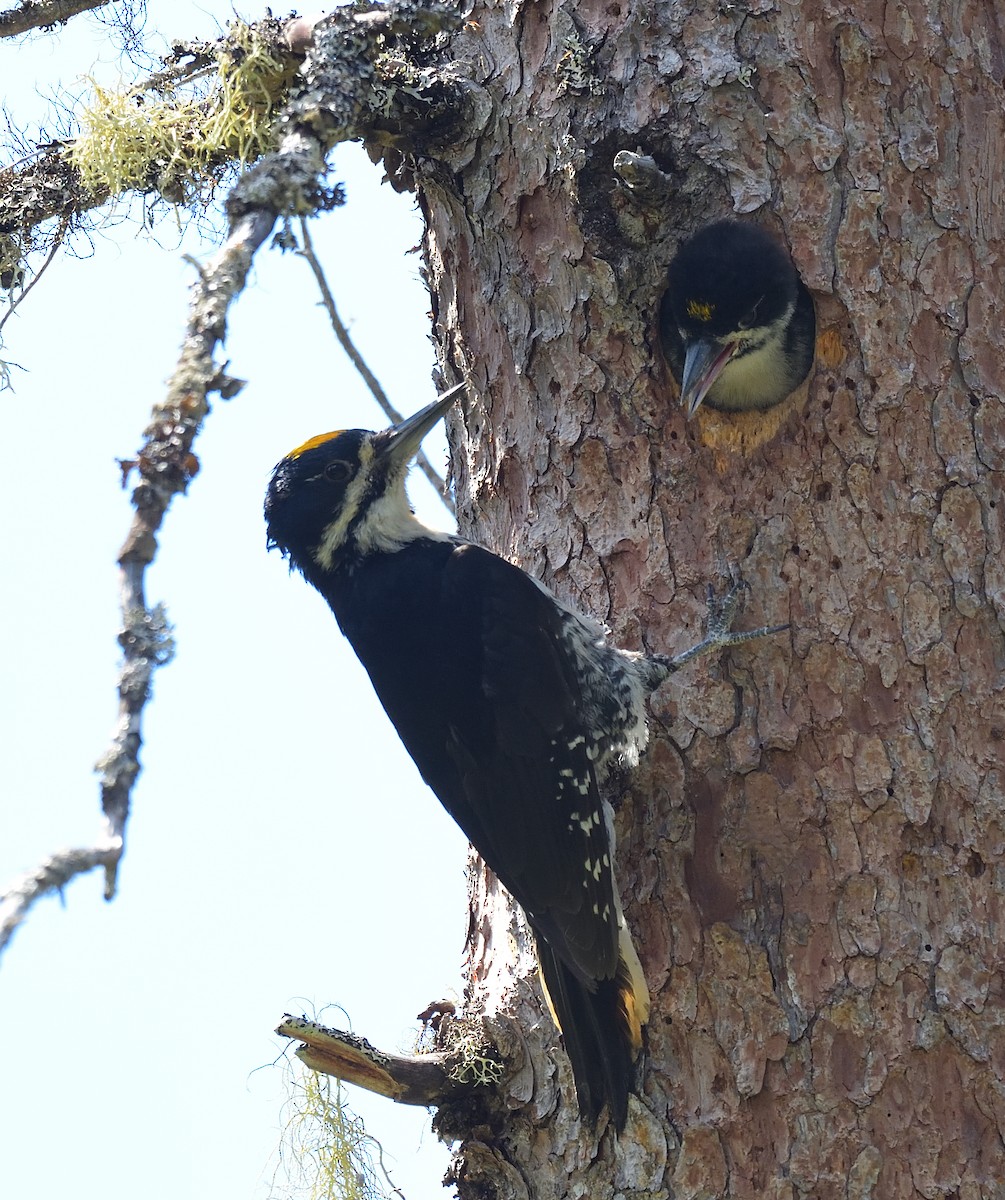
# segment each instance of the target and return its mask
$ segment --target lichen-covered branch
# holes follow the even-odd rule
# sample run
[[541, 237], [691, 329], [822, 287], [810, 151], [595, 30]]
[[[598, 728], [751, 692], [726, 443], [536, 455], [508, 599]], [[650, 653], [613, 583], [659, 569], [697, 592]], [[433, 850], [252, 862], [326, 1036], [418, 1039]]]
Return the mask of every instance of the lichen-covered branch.
[[77, 169], [66, 159], [61, 142], [45, 147], [39, 155], [0, 172], [0, 286], [7, 287], [23, 276], [22, 262], [32, 250], [39, 249], [43, 242], [34, 232], [40, 227], [56, 217], [64, 227], [107, 202], [110, 194], [107, 187], [89, 190], [84, 187]]
[[173, 641], [164, 610], [159, 604], [148, 610], [142, 603], [141, 580], [139, 602], [131, 574], [124, 569], [121, 589], [123, 618], [119, 639], [124, 655], [119, 680], [120, 711], [112, 746], [96, 767], [102, 776], [104, 827], [92, 846], [57, 851], [32, 871], [19, 878], [0, 896], [0, 949], [1, 953], [35, 901], [52, 892], [59, 891], [76, 876], [103, 866], [106, 874], [106, 898], [113, 894], [117, 866], [123, 852], [129, 792], [139, 770], [138, 755], [140, 744], [139, 717], [150, 692], [153, 673], [157, 667], [169, 661], [173, 653]]
[[15, 8], [0, 13], [0, 37], [16, 36], [36, 29], [49, 28], [63, 24], [79, 14], [106, 6], [112, 0], [23, 0], [22, 4]]
[[[192, 447], [209, 407], [208, 398], [214, 391], [230, 397], [240, 389], [240, 382], [227, 377], [214, 361], [215, 348], [224, 340], [229, 306], [243, 288], [256, 250], [269, 234], [278, 216], [299, 194], [301, 204], [317, 203], [318, 178], [326, 171], [320, 146], [307, 135], [291, 134], [271, 163], [277, 184], [272, 193], [252, 171], [237, 185], [231, 199], [240, 212], [224, 245], [202, 269], [193, 293], [182, 348], [164, 400], [155, 405], [135, 465], [141, 479], [133, 493], [134, 518], [119, 557], [124, 659], [120, 682], [120, 724], [110, 752], [102, 763], [102, 806], [108, 820], [117, 828], [125, 825], [133, 782], [139, 770], [140, 720], [149, 692], [148, 682], [136, 676], [149, 659], [142, 639], [133, 635], [138, 614], [148, 615], [144, 592], [144, 574], [156, 552], [156, 535], [173, 498], [184, 491], [199, 466]], [[109, 869], [105, 896], [114, 894], [115, 864]], [[242, 198], [247, 188], [255, 193], [255, 205]]]
[[[122, 93], [100, 89], [81, 117], [82, 136], [40, 147], [39, 153], [0, 171], [0, 278], [19, 279], [19, 263], [45, 240], [37, 230], [55, 217], [74, 223], [115, 195], [132, 191], [185, 205], [217, 184], [228, 166], [257, 159], [291, 130], [308, 127], [326, 147], [348, 139], [367, 137], [394, 144], [464, 137], [475, 133], [485, 118], [477, 102], [479, 90], [439, 68], [417, 66], [408, 51], [460, 21], [458, 13], [407, 1], [371, 12], [340, 10], [314, 23], [301, 19], [285, 23], [271, 16], [248, 26], [238, 21], [215, 43], [177, 44], [164, 69]], [[213, 67], [202, 95], [181, 88]]]
[[153, 194], [171, 203], [192, 206], [207, 199], [230, 165], [250, 161], [276, 146], [275, 116], [287, 99], [303, 54], [291, 51], [282, 21], [269, 17], [249, 26], [237, 21], [215, 42], [176, 42], [161, 71], [122, 91], [96, 87], [92, 96], [76, 116], [81, 134], [47, 144], [0, 171], [0, 287], [22, 277], [24, 259], [51, 241], [43, 228], [56, 217], [63, 228], [78, 229], [88, 214], [122, 192]]

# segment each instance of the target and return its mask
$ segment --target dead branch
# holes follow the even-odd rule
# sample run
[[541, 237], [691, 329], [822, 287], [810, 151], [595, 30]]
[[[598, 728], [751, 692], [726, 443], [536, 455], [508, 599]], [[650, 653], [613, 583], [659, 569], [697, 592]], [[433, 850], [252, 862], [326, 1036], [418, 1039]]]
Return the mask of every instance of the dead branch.
[[0, 13], [0, 37], [9, 37], [25, 33], [34, 29], [49, 28], [66, 23], [75, 16], [81, 13], [106, 6], [112, 0], [24, 0], [18, 8]]
[[[302, 217], [300, 223], [302, 242], [302, 249], [298, 252], [308, 263], [318, 284], [324, 306], [337, 339], [345, 352], [364, 380], [387, 420], [394, 424], [401, 422], [402, 414], [392, 405], [379, 381], [373, 373], [352, 340], [348, 330], [339, 315], [324, 271], [315, 253], [306, 220]], [[456, 513], [447, 481], [435, 470], [424, 451], [420, 450], [415, 461], [451, 514]]]
[[35, 901], [44, 895], [60, 890], [75, 876], [86, 873], [99, 866], [107, 867], [121, 855], [121, 842], [108, 841], [108, 843], [87, 848], [59, 850], [46, 859], [34, 870], [14, 880], [0, 899], [0, 952], [5, 947]]
[[450, 1055], [434, 1053], [405, 1057], [380, 1051], [360, 1036], [326, 1027], [304, 1017], [298, 1018], [286, 1014], [276, 1031], [280, 1035], [301, 1041], [295, 1055], [310, 1068], [404, 1104], [426, 1106], [439, 1105], [468, 1086], [457, 1082], [449, 1074]]

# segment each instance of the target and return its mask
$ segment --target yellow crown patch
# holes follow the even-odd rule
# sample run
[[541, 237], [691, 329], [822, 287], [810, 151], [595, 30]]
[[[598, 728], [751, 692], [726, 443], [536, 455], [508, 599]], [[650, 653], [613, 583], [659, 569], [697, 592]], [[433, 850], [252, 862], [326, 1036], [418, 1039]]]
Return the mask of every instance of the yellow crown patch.
[[337, 437], [345, 431], [343, 430], [336, 430], [314, 436], [285, 456], [289, 459], [294, 459], [298, 458], [308, 451], [321, 445]]
[[691, 318], [706, 323], [711, 320], [715, 311], [715, 305], [706, 301], [688, 300], [686, 307], [686, 313]]

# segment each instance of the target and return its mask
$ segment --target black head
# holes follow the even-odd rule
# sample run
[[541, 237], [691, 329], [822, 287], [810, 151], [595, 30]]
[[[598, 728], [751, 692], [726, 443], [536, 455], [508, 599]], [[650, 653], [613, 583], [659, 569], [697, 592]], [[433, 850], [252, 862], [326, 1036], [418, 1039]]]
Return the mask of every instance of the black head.
[[295, 568], [308, 575], [333, 569], [341, 558], [389, 548], [408, 539], [419, 526], [408, 507], [404, 484], [408, 468], [426, 433], [436, 424], [464, 388], [460, 385], [400, 424], [378, 432], [357, 429], [331, 432], [313, 437], [285, 457], [273, 470], [265, 501], [268, 548], [279, 548]]
[[668, 268], [668, 286], [660, 313], [660, 336], [665, 356], [679, 383], [682, 404], [690, 416], [704, 403], [724, 411], [768, 408], [784, 399], [807, 374], [812, 364], [815, 326], [812, 300], [787, 252], [766, 232], [753, 225], [727, 220], [708, 225], [682, 245]]
[[268, 486], [265, 502], [268, 548], [278, 548], [291, 558], [291, 564], [302, 569], [314, 550], [321, 542], [325, 531], [346, 507], [347, 493], [354, 480], [358, 480], [364, 460], [372, 464], [374, 432], [357, 429], [322, 434], [311, 439], [290, 453], [275, 467]]
[[722, 338], [732, 333], [773, 325], [795, 301], [799, 277], [789, 255], [773, 237], [755, 225], [725, 219], [706, 226], [681, 246], [668, 269], [668, 288], [664, 302], [664, 322], [671, 316], [677, 328], [688, 338]]

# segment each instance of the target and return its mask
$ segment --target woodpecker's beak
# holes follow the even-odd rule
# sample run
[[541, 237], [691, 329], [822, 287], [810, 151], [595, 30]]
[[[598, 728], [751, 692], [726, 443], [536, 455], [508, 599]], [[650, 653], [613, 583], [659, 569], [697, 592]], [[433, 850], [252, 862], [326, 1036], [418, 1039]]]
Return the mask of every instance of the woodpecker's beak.
[[389, 460], [394, 465], [408, 463], [418, 451], [424, 437], [443, 416], [467, 386], [462, 383], [451, 388], [431, 404], [382, 434], [377, 452], [380, 458]]
[[708, 392], [737, 349], [737, 343], [703, 338], [687, 344], [681, 388], [681, 400], [690, 418], [700, 406]]

